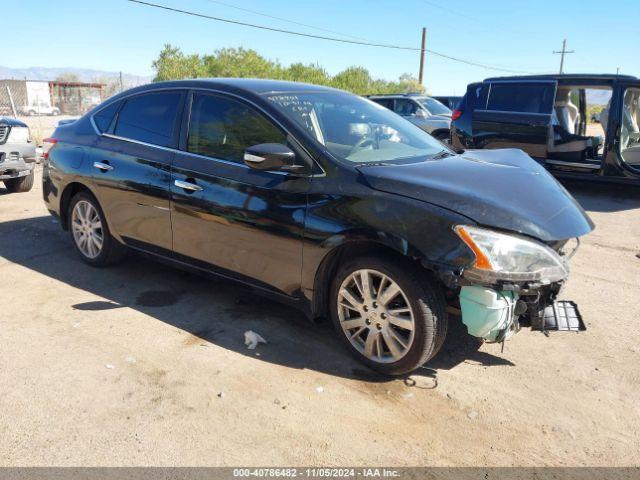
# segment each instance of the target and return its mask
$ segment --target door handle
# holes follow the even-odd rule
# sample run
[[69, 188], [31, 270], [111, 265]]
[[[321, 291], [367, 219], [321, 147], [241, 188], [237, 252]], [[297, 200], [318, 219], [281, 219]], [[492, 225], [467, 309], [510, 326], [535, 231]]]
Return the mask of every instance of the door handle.
[[175, 186], [186, 190], [195, 191], [202, 191], [203, 189], [202, 187], [192, 182], [185, 181], [179, 180], [175, 180], [174, 183]]
[[107, 163], [95, 161], [93, 164], [94, 167], [104, 172], [113, 170], [114, 167]]

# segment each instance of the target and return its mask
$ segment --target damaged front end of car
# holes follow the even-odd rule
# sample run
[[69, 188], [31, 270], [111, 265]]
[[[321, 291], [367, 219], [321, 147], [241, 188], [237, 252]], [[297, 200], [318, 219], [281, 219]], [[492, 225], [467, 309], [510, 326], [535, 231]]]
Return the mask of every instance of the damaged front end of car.
[[574, 302], [558, 301], [557, 298], [569, 275], [569, 261], [578, 248], [579, 240], [575, 238], [575, 246], [569, 241], [557, 242], [551, 246], [524, 236], [468, 225], [458, 225], [453, 230], [473, 253], [475, 258], [473, 264], [462, 270], [456, 281], [459, 291], [459, 301], [462, 320], [470, 335], [491, 342], [504, 342], [524, 325], [540, 331], [558, 330], [585, 330], [584, 324]]

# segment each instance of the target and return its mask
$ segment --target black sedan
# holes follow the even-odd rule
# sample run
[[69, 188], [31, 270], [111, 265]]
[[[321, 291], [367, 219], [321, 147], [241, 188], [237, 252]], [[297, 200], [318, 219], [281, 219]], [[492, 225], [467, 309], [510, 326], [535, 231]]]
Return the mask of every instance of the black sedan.
[[538, 164], [518, 150], [457, 155], [417, 127], [374, 102], [342, 91], [299, 83], [242, 79], [170, 81], [136, 88], [113, 97], [73, 123], [59, 126], [48, 142], [43, 174], [43, 195], [47, 207], [69, 233], [82, 261], [100, 267], [121, 259], [127, 249], [142, 251], [181, 266], [237, 281], [296, 306], [311, 318], [330, 317], [346, 346], [364, 363], [385, 374], [405, 374], [436, 355], [447, 334], [447, 303], [458, 305], [470, 334], [489, 341], [502, 341], [551, 305], [568, 275], [567, 240], [589, 233], [594, 226], [577, 202]]

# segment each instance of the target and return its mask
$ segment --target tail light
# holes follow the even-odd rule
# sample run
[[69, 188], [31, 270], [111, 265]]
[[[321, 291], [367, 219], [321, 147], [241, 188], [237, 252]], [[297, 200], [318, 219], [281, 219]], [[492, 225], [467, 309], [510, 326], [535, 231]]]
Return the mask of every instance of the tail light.
[[452, 114], [452, 120], [454, 121], [458, 119], [459, 119], [463, 112], [463, 111], [459, 109], [455, 109]]
[[44, 160], [48, 160], [50, 150], [55, 146], [58, 141], [57, 139], [53, 138], [47, 138], [43, 139], [43, 158]]

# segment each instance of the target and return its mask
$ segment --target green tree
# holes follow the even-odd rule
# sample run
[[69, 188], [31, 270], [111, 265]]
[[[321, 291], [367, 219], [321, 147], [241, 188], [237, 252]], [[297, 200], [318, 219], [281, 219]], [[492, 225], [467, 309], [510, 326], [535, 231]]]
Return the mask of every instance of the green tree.
[[310, 83], [320, 85], [330, 85], [331, 80], [326, 70], [317, 65], [310, 64], [306, 65], [302, 63], [295, 63], [284, 69], [282, 79], [293, 81]]
[[188, 55], [184, 55], [180, 49], [169, 44], [165, 44], [157, 59], [153, 63], [153, 67], [156, 71], [156, 75], [153, 81], [160, 81], [177, 79], [194, 78], [205, 76], [205, 69], [201, 59], [197, 54]]
[[362, 67], [349, 67], [333, 77], [331, 81], [331, 86], [341, 89], [350, 91], [357, 94], [376, 93], [374, 92], [370, 92], [370, 88], [373, 81], [368, 70]]
[[273, 78], [275, 73], [281, 68], [279, 64], [266, 59], [260, 55], [255, 50], [240, 48], [226, 48], [215, 51], [213, 55], [205, 55], [202, 59], [207, 76], [214, 77], [238, 77], [261, 78]]
[[167, 43], [153, 64], [156, 74], [154, 81], [189, 78], [212, 77], [267, 78], [303, 82], [321, 85], [328, 85], [358, 94], [365, 94], [407, 92], [423, 92], [423, 88], [411, 74], [404, 74], [396, 81], [388, 81], [380, 79], [373, 79], [367, 69], [357, 66], [352, 66], [333, 76], [329, 75], [325, 69], [318, 65], [311, 64], [295, 63], [285, 67], [278, 62], [265, 58], [253, 49], [237, 48], [224, 48], [215, 51], [211, 54], [197, 55], [198, 54], [186, 55], [178, 48]]

